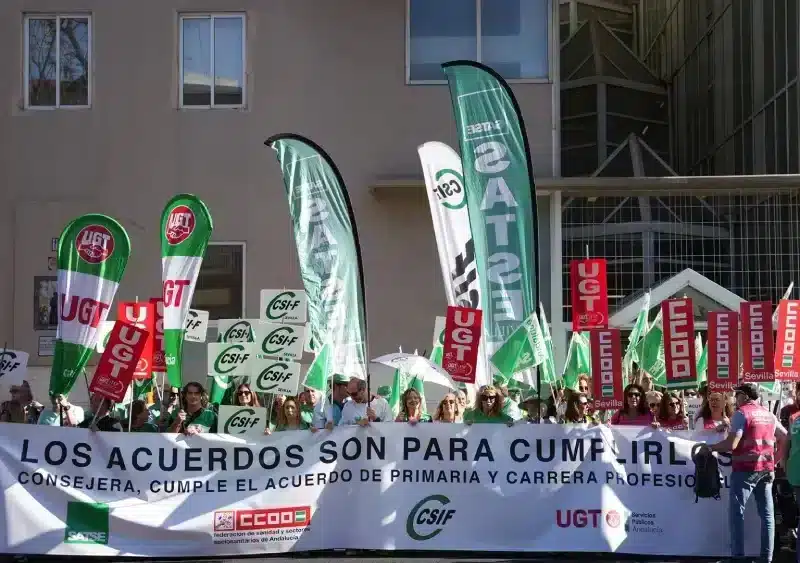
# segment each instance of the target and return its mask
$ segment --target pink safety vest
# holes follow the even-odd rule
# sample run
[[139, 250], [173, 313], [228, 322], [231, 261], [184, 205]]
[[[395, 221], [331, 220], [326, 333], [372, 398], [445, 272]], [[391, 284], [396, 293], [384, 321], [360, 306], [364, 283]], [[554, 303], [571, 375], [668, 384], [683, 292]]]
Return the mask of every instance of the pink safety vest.
[[749, 402], [739, 407], [739, 411], [745, 416], [746, 424], [742, 437], [732, 453], [732, 470], [741, 472], [774, 471], [775, 441], [775, 418], [769, 410], [753, 402]]

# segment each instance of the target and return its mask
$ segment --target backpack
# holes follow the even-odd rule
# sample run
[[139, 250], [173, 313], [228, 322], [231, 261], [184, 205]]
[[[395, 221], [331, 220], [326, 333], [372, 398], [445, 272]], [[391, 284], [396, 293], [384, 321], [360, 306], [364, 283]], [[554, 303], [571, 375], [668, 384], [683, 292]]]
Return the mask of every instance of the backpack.
[[718, 462], [716, 458], [711, 451], [703, 449], [693, 455], [693, 460], [695, 464], [695, 471], [694, 475], [695, 479], [694, 490], [696, 497], [695, 502], [697, 503], [700, 498], [712, 498], [720, 501], [721, 483], [720, 484], [721, 477]]

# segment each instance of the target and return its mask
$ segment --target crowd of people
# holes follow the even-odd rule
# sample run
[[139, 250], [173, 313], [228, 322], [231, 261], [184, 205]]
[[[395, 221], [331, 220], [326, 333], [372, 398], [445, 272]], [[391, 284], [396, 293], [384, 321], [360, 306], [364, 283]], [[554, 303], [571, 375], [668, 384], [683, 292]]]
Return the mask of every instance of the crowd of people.
[[[709, 390], [706, 385], [678, 392], [656, 388], [648, 374], [640, 373], [624, 389], [623, 407], [616, 411], [594, 411], [589, 375], [579, 375], [574, 389], [555, 389], [545, 398], [518, 382], [495, 378], [492, 385], [479, 387], [472, 400], [466, 385], [446, 393], [430, 414], [418, 386], [410, 386], [393, 402], [390, 387], [383, 386], [371, 395], [366, 381], [334, 374], [327, 398], [314, 389], [305, 388], [296, 396], [258, 394], [245, 380], [232, 388], [226, 404], [245, 407], [268, 407], [264, 434], [293, 430], [320, 432], [339, 426], [392, 422], [409, 424], [432, 423], [569, 424], [624, 426], [648, 426], [663, 432], [694, 429], [696, 441], [711, 443], [700, 448], [701, 455], [729, 451], [733, 462], [729, 493], [732, 554], [737, 557], [744, 553], [744, 512], [749, 499], [753, 498], [762, 521], [762, 561], [771, 563], [776, 537], [796, 536], [800, 494], [800, 381], [777, 415], [761, 404], [758, 386], [744, 383], [728, 393]], [[97, 394], [91, 397], [88, 412], [61, 395], [52, 397], [49, 407], [35, 401], [28, 382], [11, 388], [11, 399], [0, 404], [0, 422], [76, 427], [105, 432], [217, 433], [219, 411], [200, 382], [189, 382], [181, 389], [165, 385], [152, 405], [140, 399], [120, 408]], [[783, 526], [776, 535], [773, 487], [776, 477], [783, 486], [776, 489]], [[700, 396], [703, 404], [691, 420], [687, 413], [687, 400]]]

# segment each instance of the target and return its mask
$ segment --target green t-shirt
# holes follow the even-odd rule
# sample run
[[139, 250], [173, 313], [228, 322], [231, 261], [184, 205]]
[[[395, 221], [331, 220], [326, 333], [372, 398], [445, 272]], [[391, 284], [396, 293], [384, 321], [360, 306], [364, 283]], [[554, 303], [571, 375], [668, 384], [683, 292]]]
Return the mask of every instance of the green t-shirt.
[[[202, 433], [215, 433], [217, 426], [217, 416], [210, 408], [197, 410], [194, 415], [187, 415], [185, 422], [185, 427], [195, 426]], [[170, 416], [168, 426], [168, 430], [174, 424], [179, 411], [175, 410]]]
[[314, 409], [307, 406], [302, 406], [300, 412], [300, 417], [302, 422], [310, 427], [313, 423], [313, 419]]
[[300, 425], [296, 428], [290, 428], [280, 424], [277, 424], [274, 429], [275, 432], [291, 430], [308, 430], [312, 426], [301, 418]]
[[498, 416], [489, 416], [485, 414], [479, 409], [473, 409], [466, 412], [464, 416], [464, 422], [469, 423], [499, 423], [506, 424], [514, 420], [512, 417], [502, 411]]
[[787, 477], [790, 483], [794, 487], [800, 487], [800, 413], [791, 416], [788, 430], [790, 435], [790, 450], [787, 467]]
[[131, 432], [157, 433], [160, 432], [159, 431], [156, 425], [149, 422], [145, 422], [141, 427], [137, 428], [131, 427]]
[[[417, 422], [432, 422], [432, 418], [430, 414], [426, 413], [422, 413], [418, 419]], [[408, 421], [408, 420], [407, 416], [403, 414], [402, 417], [403, 421]]]

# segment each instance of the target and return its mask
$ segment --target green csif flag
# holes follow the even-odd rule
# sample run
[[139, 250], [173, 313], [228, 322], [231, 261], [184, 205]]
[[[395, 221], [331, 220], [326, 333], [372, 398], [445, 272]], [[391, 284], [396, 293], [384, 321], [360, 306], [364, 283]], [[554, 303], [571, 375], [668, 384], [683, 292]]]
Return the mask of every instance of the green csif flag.
[[276, 151], [282, 171], [297, 248], [301, 275], [307, 296], [312, 342], [329, 345], [328, 368], [331, 372], [362, 379], [367, 379], [367, 331], [362, 260], [355, 221], [346, 188], [339, 172], [329, 155], [311, 140], [292, 134], [281, 134], [269, 138], [265, 143]]
[[163, 210], [161, 221], [161, 238], [163, 297], [163, 339], [165, 360], [169, 384], [178, 388], [182, 387], [182, 353], [185, 330], [185, 325], [203, 258], [213, 230], [213, 222], [207, 207], [196, 195], [181, 194], [172, 198]]
[[448, 81], [463, 163], [465, 192], [476, 255], [476, 262], [482, 295], [494, 297], [483, 302], [483, 335], [487, 353], [490, 358], [526, 319], [535, 314], [538, 301], [537, 226], [537, 209], [533, 173], [526, 132], [519, 107], [508, 84], [491, 68], [472, 61], [454, 61], [442, 65]]
[[571, 337], [564, 368], [563, 375], [564, 384], [565, 388], [577, 391], [578, 387], [578, 377], [582, 375], [591, 376], [591, 355], [590, 342], [587, 334], [581, 333], [573, 332]]
[[52, 366], [49, 390], [51, 394], [68, 394], [94, 351], [103, 323], [106, 319], [130, 255], [130, 241], [125, 229], [115, 220], [102, 214], [87, 214], [72, 221], [66, 226], [59, 239], [57, 255], [58, 274], [57, 281], [57, 293], [59, 317], [54, 358]]
[[547, 361], [547, 350], [544, 336], [536, 312], [534, 312], [515, 330], [511, 334], [492, 356], [491, 361], [499, 373], [506, 379], [511, 379], [515, 374], [542, 364]]

